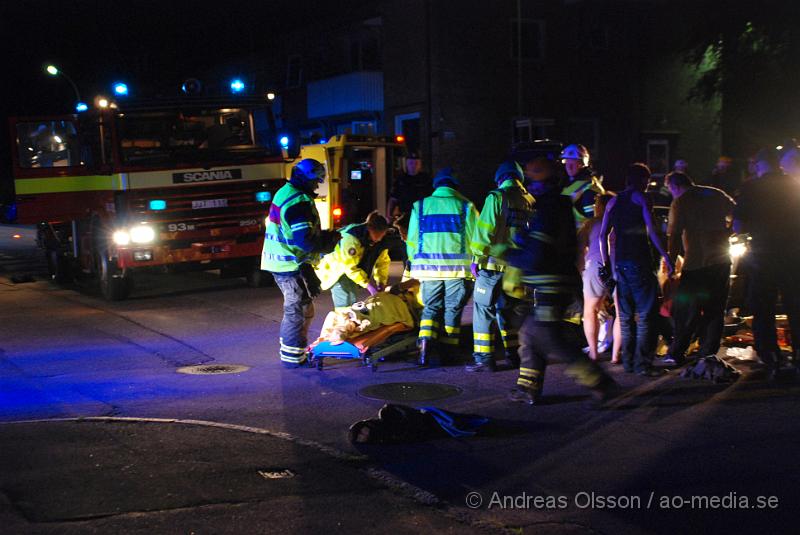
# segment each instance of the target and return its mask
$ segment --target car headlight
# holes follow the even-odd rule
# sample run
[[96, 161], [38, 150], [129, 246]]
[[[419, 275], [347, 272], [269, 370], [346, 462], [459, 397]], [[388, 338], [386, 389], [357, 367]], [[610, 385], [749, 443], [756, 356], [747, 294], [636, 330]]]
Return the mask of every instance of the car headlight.
[[729, 253], [732, 259], [740, 258], [745, 255], [747, 251], [747, 247], [746, 243], [740, 242], [731, 243], [729, 247]]
[[130, 240], [134, 243], [140, 244], [149, 243], [155, 240], [155, 232], [153, 228], [147, 225], [138, 225], [140, 226], [130, 227]]
[[129, 244], [131, 240], [130, 235], [126, 230], [121, 230], [114, 232], [112, 239], [116, 245], [124, 246]]

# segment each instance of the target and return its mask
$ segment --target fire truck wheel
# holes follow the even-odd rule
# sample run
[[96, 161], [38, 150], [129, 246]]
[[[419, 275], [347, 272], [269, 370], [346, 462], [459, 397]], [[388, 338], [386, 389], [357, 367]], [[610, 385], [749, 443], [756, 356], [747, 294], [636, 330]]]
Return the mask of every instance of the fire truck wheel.
[[112, 301], [126, 300], [133, 288], [133, 278], [130, 273], [124, 274], [118, 267], [116, 263], [105, 254], [101, 254], [100, 261], [99, 279], [101, 292], [106, 299]]
[[48, 270], [51, 279], [58, 284], [64, 284], [72, 281], [72, 270], [68, 258], [66, 257], [58, 250], [48, 249], [46, 252], [47, 258]]

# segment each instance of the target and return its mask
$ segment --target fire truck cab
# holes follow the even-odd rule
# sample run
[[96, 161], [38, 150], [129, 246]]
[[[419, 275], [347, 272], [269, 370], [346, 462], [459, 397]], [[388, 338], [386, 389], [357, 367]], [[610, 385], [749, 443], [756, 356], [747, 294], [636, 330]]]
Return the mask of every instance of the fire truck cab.
[[[242, 98], [226, 101], [197, 98], [106, 107], [77, 115], [10, 119], [17, 222], [38, 225], [38, 240], [46, 255], [51, 277], [58, 282], [68, 281], [77, 275], [96, 275], [103, 295], [110, 300], [124, 300], [132, 290], [135, 272], [155, 268], [221, 269], [223, 275], [244, 275], [253, 286], [265, 283], [270, 277], [259, 269], [265, 219], [273, 194], [282, 186], [296, 160], [277, 147], [277, 134], [269, 107], [263, 100]], [[394, 173], [405, 147], [392, 138], [341, 135], [323, 143], [301, 147], [298, 158], [316, 158], [328, 169], [326, 182], [321, 185], [317, 201], [323, 227], [330, 228], [361, 220], [373, 209], [383, 210]]]

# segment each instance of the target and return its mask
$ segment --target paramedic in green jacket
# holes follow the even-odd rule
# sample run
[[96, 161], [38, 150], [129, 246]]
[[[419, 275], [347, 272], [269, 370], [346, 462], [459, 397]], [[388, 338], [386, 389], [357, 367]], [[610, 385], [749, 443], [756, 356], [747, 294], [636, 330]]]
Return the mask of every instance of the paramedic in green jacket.
[[407, 246], [411, 278], [421, 281], [421, 293], [424, 306], [421, 317], [419, 337], [420, 353], [419, 365], [433, 364], [433, 344], [437, 339], [444, 349], [456, 350], [459, 343], [462, 312], [470, 296], [472, 287], [472, 277], [470, 269], [472, 258], [468, 245], [479, 215], [472, 202], [458, 192], [459, 182], [449, 167], [439, 171], [433, 179], [434, 191], [432, 195], [414, 203], [409, 224]]
[[266, 222], [265, 238], [262, 252], [261, 269], [271, 272], [284, 297], [284, 308], [280, 331], [280, 359], [286, 367], [294, 368], [306, 364], [307, 332], [314, 315], [313, 299], [320, 293], [320, 283], [311, 265], [318, 261], [320, 255], [332, 250], [339, 238], [339, 232], [321, 231], [319, 215], [314, 203], [315, 193], [320, 183], [324, 181], [325, 169], [321, 163], [312, 159], [304, 159], [293, 167], [290, 179], [274, 196]]
[[495, 364], [493, 360], [494, 338], [492, 323], [496, 320], [504, 346], [506, 358], [514, 369], [519, 367], [517, 331], [522, 319], [514, 311], [515, 299], [502, 293], [502, 276], [507, 263], [508, 250], [515, 247], [514, 238], [523, 229], [533, 210], [534, 199], [523, 187], [524, 176], [521, 167], [514, 161], [506, 161], [498, 167], [494, 179], [498, 187], [488, 194], [470, 243], [470, 249], [473, 255], [472, 272], [476, 279], [473, 301], [473, 353], [474, 363], [464, 367], [469, 372], [495, 371]]

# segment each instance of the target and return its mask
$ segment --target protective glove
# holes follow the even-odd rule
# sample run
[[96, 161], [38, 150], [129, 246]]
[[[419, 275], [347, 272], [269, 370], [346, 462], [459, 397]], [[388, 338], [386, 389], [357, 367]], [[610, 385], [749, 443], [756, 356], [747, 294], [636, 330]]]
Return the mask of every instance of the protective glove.
[[370, 294], [370, 295], [374, 295], [378, 293], [379, 291], [379, 289], [372, 283], [368, 283], [367, 288], [367, 289]]
[[473, 262], [472, 264], [471, 262], [470, 270], [474, 278], [477, 279], [478, 277], [478, 264]]

